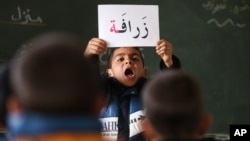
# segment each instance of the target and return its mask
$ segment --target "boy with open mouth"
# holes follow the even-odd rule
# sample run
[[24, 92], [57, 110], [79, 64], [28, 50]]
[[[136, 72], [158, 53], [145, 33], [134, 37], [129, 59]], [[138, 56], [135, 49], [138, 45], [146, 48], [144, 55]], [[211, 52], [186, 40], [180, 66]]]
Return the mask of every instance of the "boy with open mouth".
[[[142, 130], [140, 121], [144, 118], [143, 108], [141, 102], [140, 92], [143, 86], [147, 82], [146, 75], [146, 70], [144, 67], [144, 62], [141, 51], [136, 47], [125, 46], [113, 49], [108, 59], [108, 68], [106, 71], [105, 75], [102, 76], [104, 80], [105, 85], [104, 90], [108, 95], [108, 99], [107, 104], [100, 114], [100, 119], [103, 124], [103, 128], [102, 132], [104, 137], [106, 137], [110, 140], [138, 141], [145, 140], [144, 136], [142, 134], [143, 130]], [[173, 47], [171, 43], [163, 39], [156, 42], [156, 53], [161, 57], [160, 68], [162, 70], [170, 69], [171, 68], [178, 69], [181, 67], [179, 59], [176, 56], [172, 55]], [[98, 56], [103, 53], [107, 50], [106, 42], [99, 38], [92, 38], [88, 43], [83, 56], [93, 58], [97, 64]]]

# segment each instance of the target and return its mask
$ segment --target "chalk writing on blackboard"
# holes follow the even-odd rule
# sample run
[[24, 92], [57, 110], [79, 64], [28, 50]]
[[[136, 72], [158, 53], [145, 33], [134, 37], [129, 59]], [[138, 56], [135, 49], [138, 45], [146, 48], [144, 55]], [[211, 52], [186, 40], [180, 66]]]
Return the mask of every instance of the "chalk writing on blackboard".
[[[245, 0], [240, 0], [236, 3], [229, 0], [208, 0], [204, 3], [202, 3], [202, 8], [203, 8], [211, 14], [211, 18], [207, 20], [207, 24], [213, 24], [220, 28], [222, 28], [228, 25], [240, 28], [243, 28], [247, 26], [247, 21], [239, 21], [233, 18], [233, 17], [238, 16], [243, 13], [245, 12], [249, 12], [250, 11], [250, 7], [249, 4], [247, 4]], [[216, 14], [221, 14], [223, 13], [226, 15], [228, 15], [228, 17], [221, 19], [216, 18]]]
[[219, 22], [214, 18], [210, 19], [206, 22], [209, 24], [214, 23], [217, 27], [221, 28], [229, 24], [230, 25], [235, 26], [241, 28], [245, 27], [246, 25], [247, 24], [242, 24], [235, 22], [231, 19], [227, 19], [223, 22], [219, 23], [221, 22]]
[[226, 4], [224, 3], [215, 3], [215, 1], [213, 0], [214, 1], [209, 0], [209, 1], [206, 2], [208, 3], [204, 3], [203, 2], [202, 7], [209, 11], [211, 11], [212, 14], [214, 14], [219, 11], [221, 10], [225, 10], [226, 8]]
[[0, 23], [7, 24], [17, 24], [21, 25], [38, 26], [43, 26], [47, 24], [44, 24], [42, 18], [39, 16], [33, 16], [32, 18], [31, 14], [31, 10], [28, 8], [24, 10], [18, 5], [16, 10], [12, 15], [11, 13], [10, 20], [11, 21], [0, 21]]

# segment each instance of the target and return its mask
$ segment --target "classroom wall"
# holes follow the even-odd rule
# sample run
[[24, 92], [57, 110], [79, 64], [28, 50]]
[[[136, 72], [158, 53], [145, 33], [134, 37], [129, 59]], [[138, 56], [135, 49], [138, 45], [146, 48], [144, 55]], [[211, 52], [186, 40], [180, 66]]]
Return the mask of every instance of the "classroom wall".
[[[249, 46], [250, 42], [250, 1], [244, 0], [182, 0], [128, 0], [124, 1], [120, 0], [93, 0], [89, 1], [81, 0], [55, 0], [51, 1], [37, 0], [10, 0], [0, 2], [0, 61], [3, 62], [10, 60], [16, 50], [25, 46], [24, 42], [36, 35], [46, 31], [57, 30], [69, 31], [82, 37], [83, 41], [87, 44], [88, 40], [98, 36], [97, 4], [155, 4], [159, 5], [160, 25], [160, 37], [168, 40], [174, 45], [174, 54], [178, 56], [181, 60], [183, 69], [193, 74], [198, 78], [202, 85], [205, 97], [207, 110], [211, 112], [214, 116], [214, 122], [209, 132], [214, 133], [228, 133], [230, 124], [250, 124], [250, 114], [249, 110], [250, 106], [249, 100], [250, 96], [250, 84], [248, 81], [250, 78], [250, 58], [249, 56], [250, 50]], [[142, 48], [149, 77], [158, 71], [158, 62], [160, 59], [156, 54], [154, 48]], [[101, 64], [103, 69], [106, 63], [107, 53], [100, 57]], [[26, 16], [30, 16], [28, 21]]]

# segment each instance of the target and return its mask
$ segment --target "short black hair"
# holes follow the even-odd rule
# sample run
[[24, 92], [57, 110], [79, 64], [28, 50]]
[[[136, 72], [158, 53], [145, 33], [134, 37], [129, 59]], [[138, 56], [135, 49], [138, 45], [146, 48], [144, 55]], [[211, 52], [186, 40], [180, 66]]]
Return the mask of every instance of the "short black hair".
[[61, 113], [65, 114], [70, 113], [84, 114], [93, 112], [94, 101], [100, 89], [99, 71], [97, 66], [92, 65], [87, 58], [84, 58], [82, 54], [83, 50], [83, 44], [80, 39], [73, 35], [62, 33], [46, 33], [28, 42], [28, 46], [23, 54], [17, 54], [12, 63], [11, 70], [11, 79], [13, 83], [14, 93], [19, 99], [24, 110], [29, 111], [33, 111], [45, 113]]
[[151, 79], [145, 86], [142, 93], [143, 97], [143, 104], [145, 108], [145, 112], [146, 116], [149, 120], [156, 131], [161, 135], [168, 138], [177, 139], [184, 133], [185, 134], [193, 133], [197, 129], [203, 113], [203, 104], [201, 90], [200, 86], [195, 78], [189, 74], [183, 71], [179, 70], [169, 70], [167, 71], [163, 71]]
[[[111, 68], [112, 66], [112, 61], [113, 55], [115, 50], [119, 48], [119, 47], [115, 48], [112, 48], [110, 49], [111, 51], [110, 55], [108, 57], [108, 68]], [[142, 60], [143, 65], [144, 67], [144, 61], [142, 53], [140, 49], [141, 48], [135, 47], [131, 47], [135, 49], [139, 52], [139, 53]]]

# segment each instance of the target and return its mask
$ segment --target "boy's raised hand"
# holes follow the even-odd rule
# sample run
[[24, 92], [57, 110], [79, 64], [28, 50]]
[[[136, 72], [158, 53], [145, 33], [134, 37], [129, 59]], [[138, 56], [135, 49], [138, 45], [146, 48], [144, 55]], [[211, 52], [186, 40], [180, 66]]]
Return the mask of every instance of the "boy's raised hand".
[[156, 47], [156, 52], [162, 59], [167, 67], [171, 67], [173, 63], [172, 57], [173, 47], [171, 43], [166, 40], [162, 39], [158, 41]]
[[87, 57], [91, 57], [93, 55], [99, 55], [103, 53], [107, 50], [107, 46], [105, 41], [99, 38], [92, 38], [88, 43], [88, 44], [84, 52], [84, 56]]

